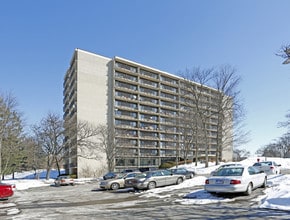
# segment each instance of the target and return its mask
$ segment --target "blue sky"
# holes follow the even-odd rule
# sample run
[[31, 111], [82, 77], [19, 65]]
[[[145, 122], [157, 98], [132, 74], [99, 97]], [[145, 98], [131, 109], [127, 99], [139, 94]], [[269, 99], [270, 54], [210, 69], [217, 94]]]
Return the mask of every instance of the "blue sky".
[[243, 147], [253, 153], [260, 147], [271, 142], [285, 133], [285, 129], [277, 128], [277, 122], [285, 120], [285, 115], [290, 108], [290, 65], [282, 65], [283, 59], [274, 55], [282, 45], [290, 43], [290, 16], [289, 12], [290, 1], [286, 0], [273, 1], [265, 0], [157, 0], [81, 0], [53, 0], [45, 1], [29, 0], [24, 1], [8, 0], [0, 2], [0, 92], [11, 92], [19, 102], [19, 110], [23, 112], [27, 125], [37, 123], [50, 111], [62, 114], [62, 86], [64, 75], [69, 65], [74, 49], [79, 48], [108, 57], [118, 56], [174, 74], [189, 68], [196, 67], [207, 68], [228, 64], [236, 68], [238, 74], [243, 78], [240, 86], [241, 94], [247, 114], [246, 129], [251, 131], [251, 141]]

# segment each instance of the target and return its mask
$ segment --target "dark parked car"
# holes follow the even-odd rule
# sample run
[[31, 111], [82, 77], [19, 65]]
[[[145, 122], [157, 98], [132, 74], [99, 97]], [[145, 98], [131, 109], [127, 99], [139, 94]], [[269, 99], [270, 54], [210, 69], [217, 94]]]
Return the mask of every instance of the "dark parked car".
[[103, 177], [104, 180], [116, 178], [118, 174], [119, 173], [113, 172], [110, 172], [106, 173]]
[[4, 184], [0, 183], [0, 199], [7, 199], [9, 197], [13, 196], [15, 188], [15, 185], [8, 184]]
[[170, 171], [174, 174], [178, 174], [187, 176], [185, 177], [189, 179], [190, 179], [194, 177], [195, 173], [194, 171], [191, 171], [185, 168], [173, 168], [175, 169], [170, 169]]

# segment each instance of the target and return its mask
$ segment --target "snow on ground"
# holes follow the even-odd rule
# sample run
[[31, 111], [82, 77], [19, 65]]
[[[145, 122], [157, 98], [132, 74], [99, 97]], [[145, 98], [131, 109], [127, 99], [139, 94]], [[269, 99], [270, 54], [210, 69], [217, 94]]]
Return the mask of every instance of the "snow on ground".
[[[255, 199], [255, 200], [260, 202], [260, 208], [276, 209], [290, 211], [290, 175], [272, 175], [268, 177], [268, 186], [264, 191], [266, 194]], [[204, 164], [198, 164], [196, 167], [195, 164], [186, 164], [179, 167], [185, 167], [190, 170], [194, 170], [198, 175], [191, 179], [185, 181], [181, 184], [144, 191], [139, 196], [145, 198], [152, 197], [163, 198], [167, 196], [162, 192], [171, 192], [176, 189], [185, 188], [189, 188], [195, 186], [203, 186], [206, 178], [205, 175], [219, 167], [211, 163], [208, 168], [204, 168]], [[15, 173], [15, 179], [11, 180], [11, 176], [6, 176], [6, 180], [2, 181], [6, 183], [16, 184], [16, 190], [24, 190], [33, 187], [42, 187], [51, 185], [58, 174], [56, 171], [52, 171], [50, 180], [45, 180], [45, 171], [41, 171], [38, 171], [39, 178], [35, 180], [35, 176], [32, 172]], [[185, 195], [179, 195], [184, 198], [176, 201], [182, 204], [204, 204], [226, 202], [230, 202], [235, 200], [235, 198], [228, 198], [218, 197], [206, 192], [203, 188], [201, 189], [195, 190]], [[290, 169], [290, 159], [270, 158], [259, 157], [260, 161], [272, 160], [281, 165], [281, 169]], [[251, 165], [259, 159], [257, 158], [249, 158], [240, 162], [245, 165], [249, 164]], [[75, 181], [81, 184], [92, 179], [78, 179]], [[0, 207], [2, 207], [1, 203]]]

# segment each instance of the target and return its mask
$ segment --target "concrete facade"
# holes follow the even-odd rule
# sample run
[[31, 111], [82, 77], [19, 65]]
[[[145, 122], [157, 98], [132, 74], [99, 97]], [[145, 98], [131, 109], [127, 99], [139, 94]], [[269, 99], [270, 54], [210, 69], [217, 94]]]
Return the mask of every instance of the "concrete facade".
[[[129, 168], [157, 167], [163, 162], [175, 160], [178, 153], [178, 159], [182, 159], [180, 153], [185, 135], [183, 134], [184, 128], [181, 121], [187, 107], [187, 103], [183, 97], [185, 81], [181, 78], [171, 74], [134, 62], [118, 57], [111, 59], [76, 48], [69, 68], [65, 76], [64, 85], [64, 121], [75, 121], [75, 126], [82, 121], [87, 121], [96, 126], [101, 124], [110, 125], [114, 128], [116, 143], [123, 143], [117, 145], [119, 155], [115, 155], [115, 170], [121, 170]], [[106, 155], [102, 152], [87, 152], [77, 145], [77, 134], [70, 134], [66, 139], [66, 145], [69, 150], [67, 156], [65, 165], [67, 172], [75, 174], [79, 177], [98, 176], [107, 171], [106, 162]], [[209, 158], [214, 159], [217, 149], [215, 137], [218, 130], [213, 117], [209, 122], [210, 145], [208, 149]], [[188, 159], [197, 159], [194, 155], [198, 155], [198, 160], [203, 160], [205, 156], [204, 143], [200, 143], [198, 147], [193, 147], [188, 153]], [[219, 160], [227, 161], [232, 160], [232, 142], [222, 150], [222, 156]], [[218, 92], [214, 89], [206, 88], [205, 96], [210, 104]], [[230, 116], [227, 121], [228, 125], [232, 127], [232, 120]], [[192, 82], [196, 88], [200, 88], [198, 84]], [[95, 154], [98, 159], [93, 159]], [[97, 145], [99, 140], [95, 139]], [[229, 130], [228, 135], [233, 131]]]

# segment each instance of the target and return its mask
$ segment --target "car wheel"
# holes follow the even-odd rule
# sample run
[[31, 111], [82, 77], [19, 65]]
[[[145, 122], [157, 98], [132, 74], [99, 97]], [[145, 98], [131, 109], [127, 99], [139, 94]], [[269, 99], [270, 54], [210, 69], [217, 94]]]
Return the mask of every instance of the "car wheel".
[[247, 195], [251, 195], [253, 188], [252, 182], [251, 184], [250, 182], [245, 193]]
[[148, 189], [152, 189], [156, 188], [156, 183], [154, 182], [149, 182], [148, 185], [147, 189], [148, 187]]
[[111, 185], [111, 189], [114, 190], [116, 190], [120, 188], [120, 185], [117, 183], [112, 183]]
[[191, 179], [195, 176], [194, 175], [192, 172], [190, 175], [190, 179]]
[[176, 183], [177, 185], [183, 182], [183, 178], [178, 178]]
[[266, 188], [267, 184], [267, 178], [265, 177], [264, 181], [261, 187], [264, 188]]

